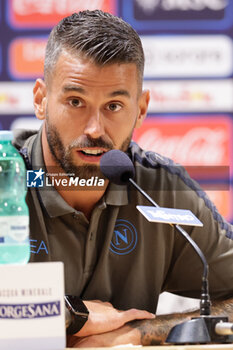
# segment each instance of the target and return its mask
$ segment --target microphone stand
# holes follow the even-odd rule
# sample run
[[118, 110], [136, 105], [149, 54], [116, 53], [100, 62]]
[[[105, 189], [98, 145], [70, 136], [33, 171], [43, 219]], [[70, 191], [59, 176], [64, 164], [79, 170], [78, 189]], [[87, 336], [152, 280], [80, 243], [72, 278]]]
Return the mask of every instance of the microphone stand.
[[[233, 325], [228, 322], [228, 317], [224, 316], [211, 316], [211, 303], [209, 295], [208, 278], [208, 265], [205, 257], [201, 250], [185, 230], [177, 224], [169, 224], [173, 227], [175, 227], [190, 244], [201, 260], [203, 265], [203, 272], [201, 293], [200, 300], [200, 317], [194, 317], [190, 320], [174, 326], [169, 333], [166, 340], [167, 343], [181, 344], [190, 343], [188, 344], [205, 343], [209, 343], [213, 342], [222, 343], [233, 342], [233, 337], [230, 335], [233, 334]], [[132, 178], [128, 178], [129, 182], [154, 206], [158, 208], [160, 207], [147, 193], [142, 190]]]

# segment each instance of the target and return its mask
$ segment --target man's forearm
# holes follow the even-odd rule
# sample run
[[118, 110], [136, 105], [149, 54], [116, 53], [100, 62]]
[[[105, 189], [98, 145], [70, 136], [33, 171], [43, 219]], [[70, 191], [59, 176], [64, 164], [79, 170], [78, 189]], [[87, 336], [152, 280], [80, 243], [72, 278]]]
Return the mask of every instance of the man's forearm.
[[171, 328], [175, 325], [184, 321], [188, 320], [197, 313], [191, 312], [193, 313], [177, 314], [173, 314], [157, 316], [154, 320], [150, 320], [147, 323], [147, 320], [139, 321], [133, 321], [128, 324], [133, 328], [135, 328], [141, 333], [141, 344], [146, 346], [147, 345], [157, 345], [165, 342], [167, 336]]
[[231, 298], [226, 300], [220, 301], [214, 301], [211, 310], [211, 314], [216, 315], [223, 315], [228, 317], [229, 318], [229, 322], [233, 322], [233, 297]]
[[[153, 320], [133, 321], [127, 324], [131, 327], [136, 329], [140, 332], [141, 336], [141, 345], [157, 345], [165, 342], [167, 336], [172, 327], [179, 323], [186, 321], [194, 317], [199, 315], [199, 310], [196, 311], [185, 313], [180, 313], [165, 315], [158, 316]], [[233, 322], [233, 298], [223, 301], [214, 301], [211, 310], [211, 315], [221, 315], [229, 317], [229, 322]]]

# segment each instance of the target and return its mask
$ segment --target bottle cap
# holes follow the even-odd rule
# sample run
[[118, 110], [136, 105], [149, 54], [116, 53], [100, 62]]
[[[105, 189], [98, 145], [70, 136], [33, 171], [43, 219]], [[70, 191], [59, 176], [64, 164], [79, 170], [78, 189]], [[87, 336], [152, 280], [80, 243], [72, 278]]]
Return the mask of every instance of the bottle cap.
[[0, 141], [11, 141], [13, 139], [13, 135], [12, 131], [6, 130], [0, 130]]

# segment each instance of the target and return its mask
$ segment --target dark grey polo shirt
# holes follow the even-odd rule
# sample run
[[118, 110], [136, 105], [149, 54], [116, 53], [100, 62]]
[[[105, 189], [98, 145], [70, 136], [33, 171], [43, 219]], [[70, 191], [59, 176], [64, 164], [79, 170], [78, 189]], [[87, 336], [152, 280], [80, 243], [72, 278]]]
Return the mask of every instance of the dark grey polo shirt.
[[[80, 212], [69, 206], [54, 188], [47, 189], [28, 189], [27, 200], [30, 211], [31, 261], [63, 261], [65, 268], [65, 285], [66, 293], [80, 296], [84, 299], [98, 299], [111, 302], [116, 308], [123, 309], [134, 307], [155, 312], [159, 293], [163, 291], [167, 291], [191, 297], [200, 297], [202, 264], [193, 249], [174, 228], [167, 224], [149, 222], [136, 210], [136, 205], [151, 205], [137, 191], [128, 186], [118, 186], [110, 184], [104, 196], [93, 210], [90, 221]], [[136, 182], [162, 207], [190, 209], [204, 224], [203, 228], [186, 226], [185, 228], [205, 254], [210, 267], [210, 295], [215, 298], [231, 296], [233, 292], [233, 236], [232, 227], [220, 215], [205, 194], [180, 166], [175, 166], [172, 161], [155, 153], [142, 151], [136, 143], [132, 143], [128, 151], [136, 169]], [[18, 149], [23, 148], [25, 157], [35, 171], [44, 166], [41, 145], [41, 135], [28, 132], [16, 133], [15, 144]]]

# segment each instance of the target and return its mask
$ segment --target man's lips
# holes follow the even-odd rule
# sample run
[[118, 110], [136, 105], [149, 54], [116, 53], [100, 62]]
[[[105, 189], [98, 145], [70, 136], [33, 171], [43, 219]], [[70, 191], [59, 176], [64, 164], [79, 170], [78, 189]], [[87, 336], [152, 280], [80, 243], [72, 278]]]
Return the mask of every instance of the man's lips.
[[102, 157], [105, 152], [107, 152], [107, 150], [105, 149], [99, 148], [95, 147], [97, 148], [88, 148], [78, 149], [77, 152], [80, 158], [86, 162], [99, 162], [101, 157]]

